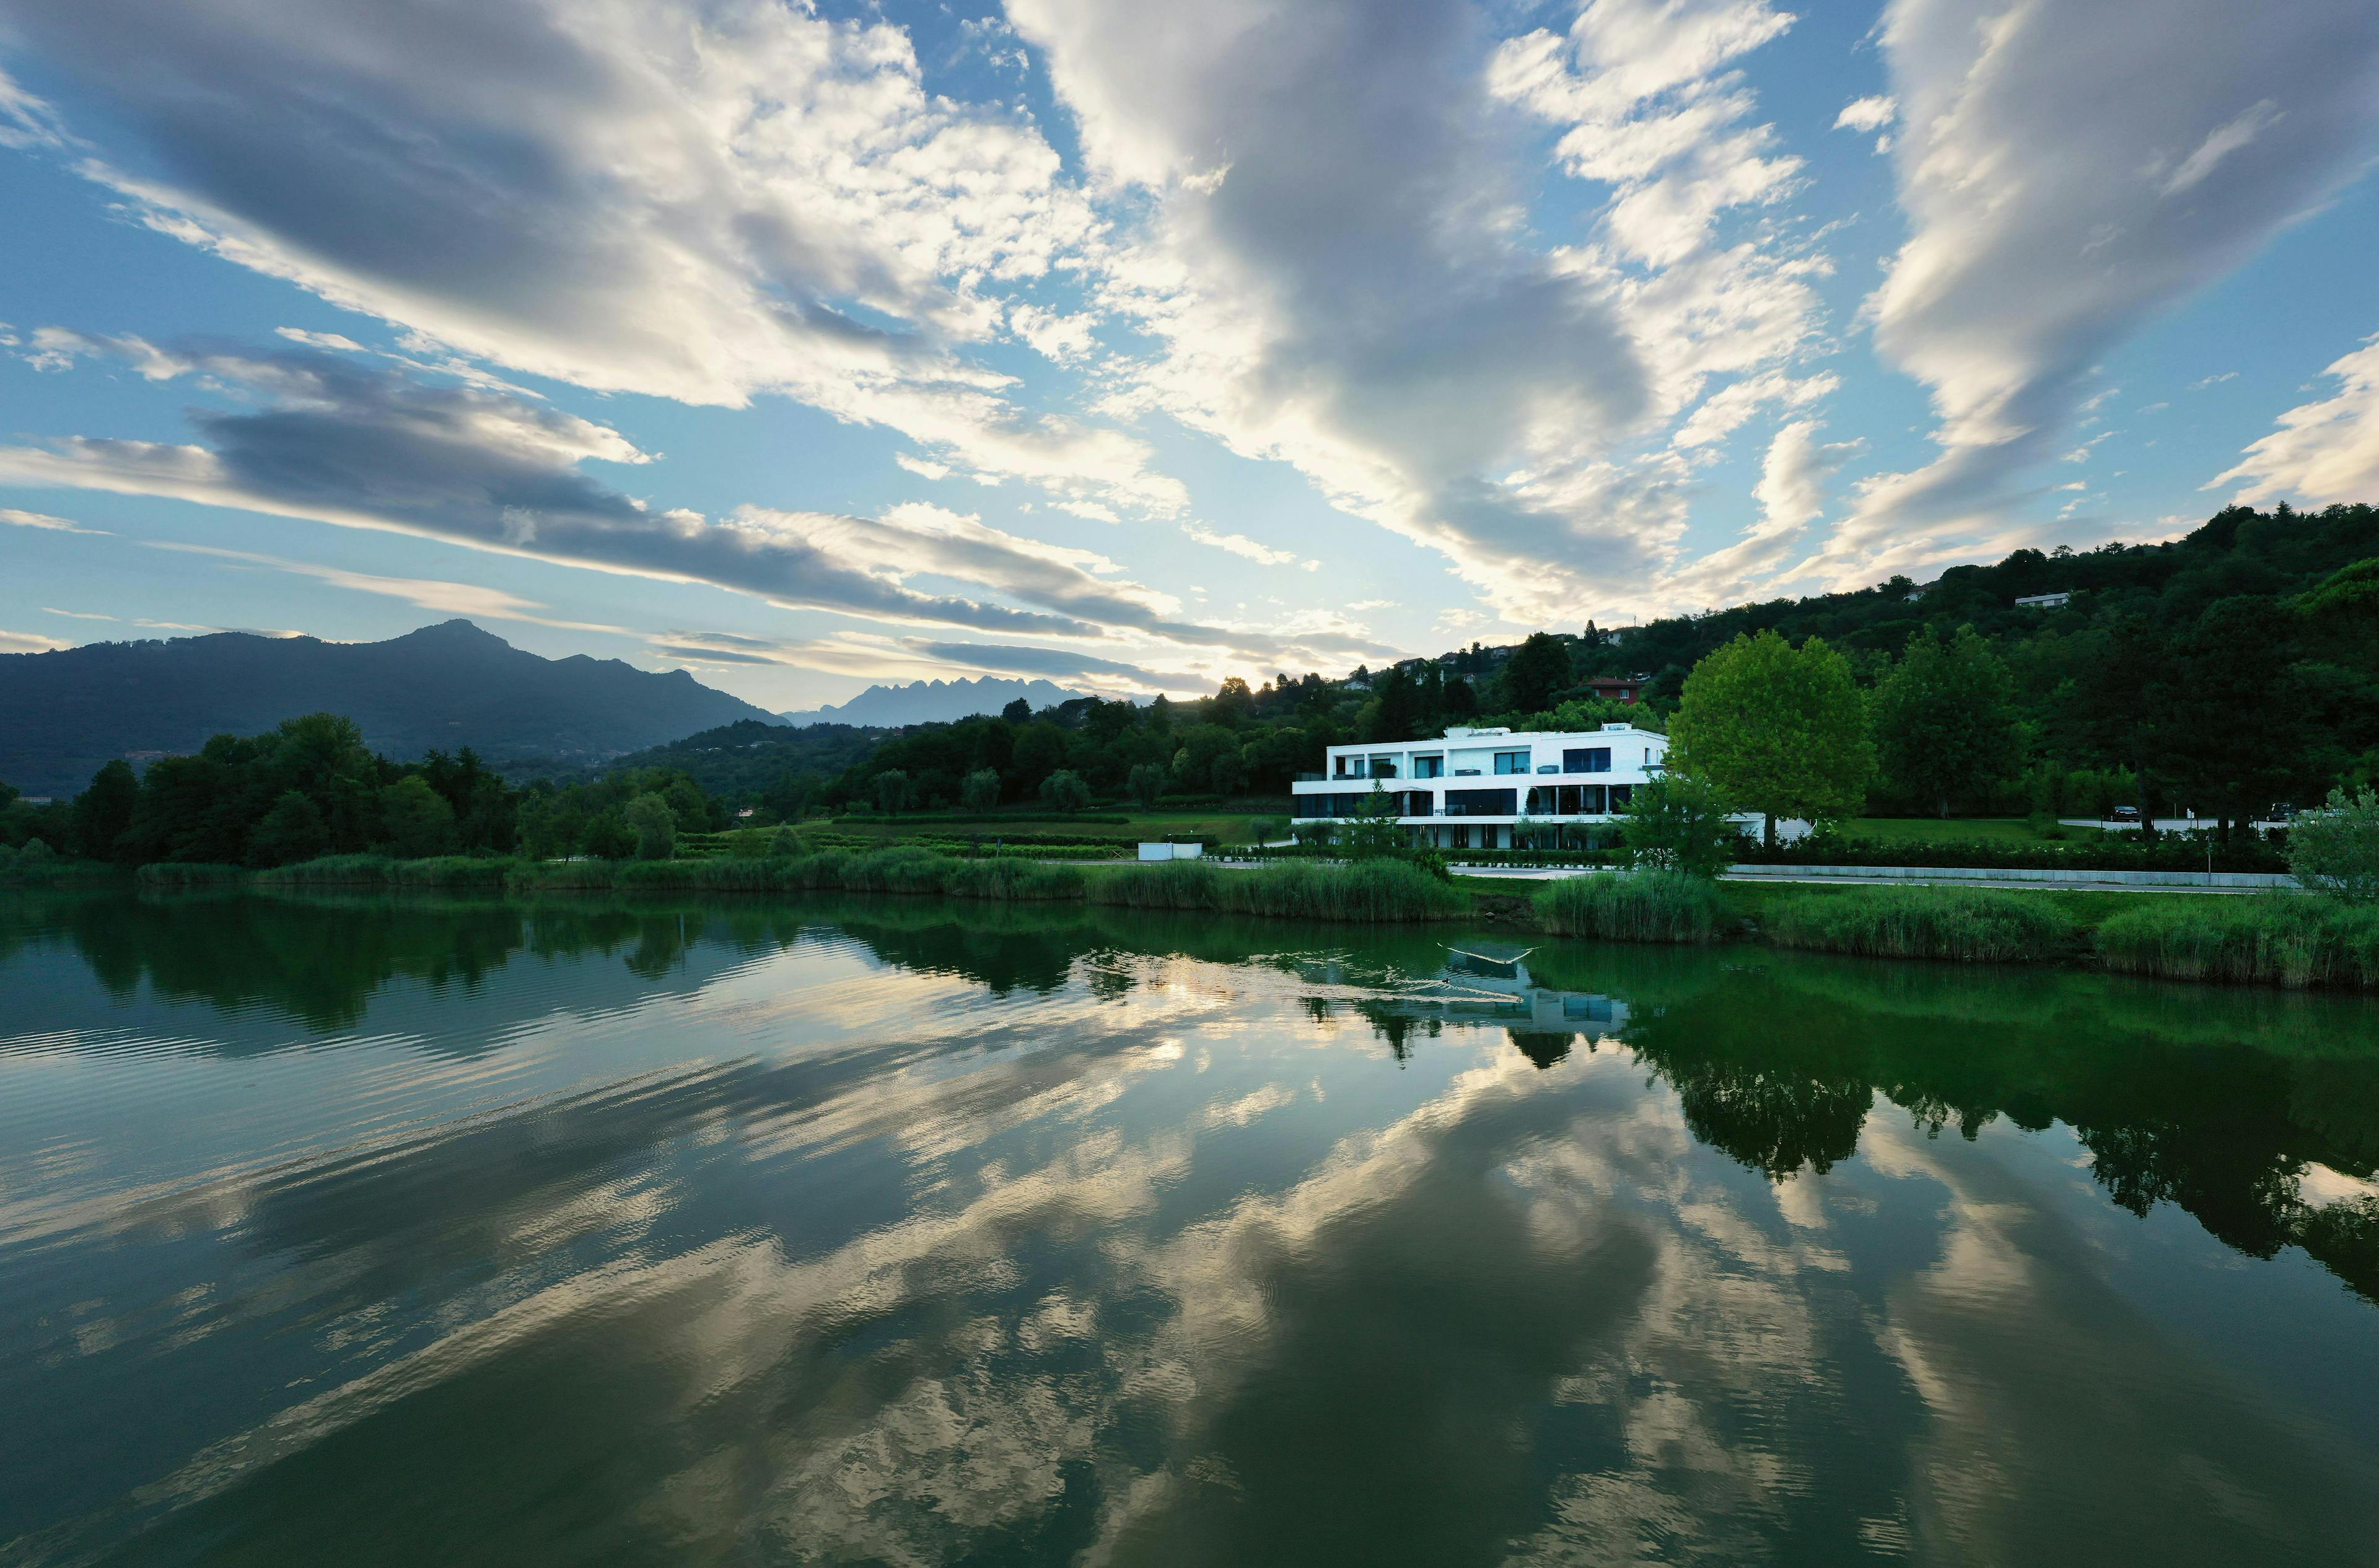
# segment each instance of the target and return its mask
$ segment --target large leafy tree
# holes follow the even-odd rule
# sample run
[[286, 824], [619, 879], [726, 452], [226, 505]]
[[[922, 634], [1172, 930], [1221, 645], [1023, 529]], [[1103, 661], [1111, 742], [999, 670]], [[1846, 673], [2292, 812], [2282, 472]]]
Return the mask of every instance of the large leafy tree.
[[1848, 661], [1819, 638], [1812, 637], [1796, 648], [1770, 629], [1734, 639], [1697, 662], [1685, 682], [1679, 712], [1672, 726], [1671, 767], [1710, 784], [1733, 809], [1761, 812], [1769, 848], [1780, 818], [1801, 817], [1817, 821], [1853, 815], [1861, 809], [1876, 761], [1864, 703]]
[[2015, 775], [2019, 763], [2019, 741], [2011, 676], [2007, 666], [1970, 624], [1948, 638], [1926, 632], [1912, 636], [1902, 657], [1878, 685], [1872, 698], [1873, 726], [1884, 785], [1897, 795], [1929, 805], [1944, 818], [1958, 805], [1971, 806], [1986, 798], [1992, 786]]
[[1512, 652], [1499, 675], [1503, 706], [1514, 712], [1533, 713], [1550, 708], [1556, 694], [1572, 682], [1571, 655], [1566, 642], [1547, 633], [1535, 633]]

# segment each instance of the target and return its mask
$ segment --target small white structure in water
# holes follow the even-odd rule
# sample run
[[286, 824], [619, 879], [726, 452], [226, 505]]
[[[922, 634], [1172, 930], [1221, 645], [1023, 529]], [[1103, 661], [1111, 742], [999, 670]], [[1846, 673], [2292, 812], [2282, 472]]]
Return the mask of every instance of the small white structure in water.
[[1203, 846], [1202, 842], [1176, 843], [1165, 841], [1141, 841], [1138, 848], [1138, 859], [1142, 862], [1156, 862], [1197, 859], [1202, 855]]

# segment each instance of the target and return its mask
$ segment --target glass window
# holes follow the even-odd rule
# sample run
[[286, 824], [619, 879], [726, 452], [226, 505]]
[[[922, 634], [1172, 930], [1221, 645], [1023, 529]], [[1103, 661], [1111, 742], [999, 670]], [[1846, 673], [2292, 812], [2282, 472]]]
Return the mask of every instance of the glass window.
[[1523, 751], [1501, 752], [1494, 754], [1494, 772], [1499, 775], [1524, 774], [1529, 772], [1529, 752]]
[[1564, 771], [1571, 773], [1606, 772], [1611, 770], [1611, 751], [1608, 747], [1565, 749], [1564, 753]]
[[1414, 758], [1414, 778], [1426, 778], [1442, 777], [1443, 773], [1443, 758], [1440, 756], [1422, 756]]

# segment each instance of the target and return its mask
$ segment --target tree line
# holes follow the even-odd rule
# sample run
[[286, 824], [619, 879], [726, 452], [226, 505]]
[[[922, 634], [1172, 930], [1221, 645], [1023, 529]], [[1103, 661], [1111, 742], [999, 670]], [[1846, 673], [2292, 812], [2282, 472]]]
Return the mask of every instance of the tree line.
[[452, 754], [434, 749], [418, 762], [396, 763], [371, 752], [353, 719], [317, 713], [288, 720], [261, 736], [215, 736], [195, 754], [160, 758], [139, 775], [124, 760], [106, 763], [73, 801], [33, 804], [0, 783], [0, 839], [13, 848], [130, 864], [163, 862], [279, 866], [332, 854], [379, 853], [409, 859], [452, 854], [595, 855], [605, 858], [668, 854], [681, 833], [720, 830], [731, 821], [731, 808], [681, 770], [627, 767], [586, 782], [513, 787], [465, 747]]
[[[437, 845], [458, 851], [642, 852], [661, 823], [637, 798], [658, 797], [676, 833], [722, 826], [744, 808], [762, 825], [828, 814], [1236, 802], [1273, 805], [1335, 744], [1426, 738], [1455, 723], [1575, 730], [1618, 719], [1676, 732], [1673, 761], [1709, 781], [1734, 809], [1837, 818], [1877, 813], [2099, 814], [2126, 803], [2156, 815], [2192, 808], [2229, 830], [2262, 811], [2379, 781], [2379, 510], [2361, 505], [2304, 514], [2230, 507], [2179, 541], [2079, 552], [2018, 550], [1995, 565], [1953, 568], [1927, 585], [1896, 578], [1874, 587], [1656, 621], [1640, 627], [1538, 633], [1510, 647], [1479, 645], [1335, 677], [1279, 672], [1257, 686], [1235, 676], [1194, 702], [1074, 701], [891, 732], [739, 724], [625, 758], [592, 778], [515, 790], [465, 753], [398, 765], [371, 755], [346, 721], [321, 715], [152, 765], [144, 778], [113, 762], [74, 803], [0, 810], [0, 838], [104, 857], [256, 862], [320, 842], [334, 850]], [[1593, 681], [1641, 677], [1646, 700], [1624, 705], [1595, 695]], [[2060, 592], [2064, 603], [2020, 607], [2016, 598]]]

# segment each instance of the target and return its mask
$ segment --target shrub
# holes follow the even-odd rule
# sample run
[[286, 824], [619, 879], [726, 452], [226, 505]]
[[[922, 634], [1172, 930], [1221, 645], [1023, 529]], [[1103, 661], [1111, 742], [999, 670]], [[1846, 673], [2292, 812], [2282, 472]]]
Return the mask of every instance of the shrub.
[[2164, 978], [2301, 986], [2379, 987], [2379, 910], [2285, 892], [2253, 897], [2197, 897], [2146, 899], [2104, 922], [2096, 931], [2097, 950], [2110, 970]]
[[1781, 946], [1882, 957], [1936, 959], [1967, 962], [2003, 962], [2049, 959], [2077, 949], [2080, 931], [2071, 921], [2035, 895], [1965, 888], [1919, 887], [1853, 887], [1805, 894], [1776, 904], [1764, 925], [1766, 935]]
[[2379, 899], [2379, 794], [2365, 785], [2349, 796], [2343, 789], [2333, 790], [2323, 807], [2304, 814], [2290, 824], [2288, 853], [2291, 870], [2308, 887], [2361, 902]]
[[1706, 943], [1717, 939], [1723, 929], [1727, 912], [1723, 898], [1714, 882], [1673, 871], [1648, 871], [1624, 874], [1591, 874], [1555, 882], [1536, 897], [1540, 923], [1554, 934], [1628, 941]]

